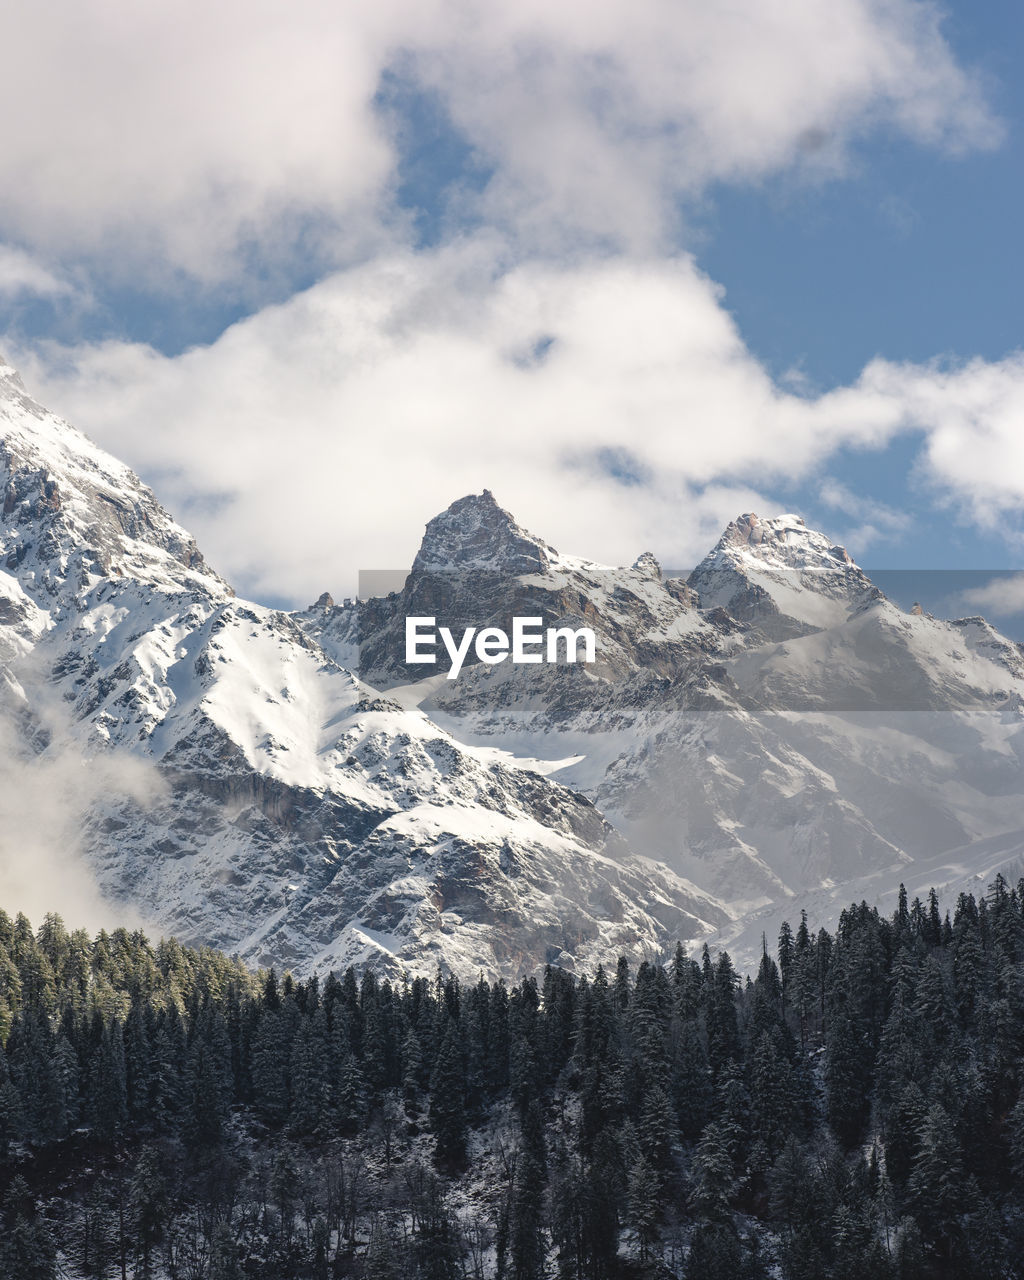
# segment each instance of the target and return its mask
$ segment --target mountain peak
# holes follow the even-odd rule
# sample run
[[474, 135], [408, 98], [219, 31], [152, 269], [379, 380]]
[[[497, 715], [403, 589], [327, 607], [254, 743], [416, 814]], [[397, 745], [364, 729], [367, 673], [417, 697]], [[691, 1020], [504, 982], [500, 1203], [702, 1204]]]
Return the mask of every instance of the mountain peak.
[[0, 506], [4, 519], [0, 534], [0, 561], [34, 591], [75, 597], [96, 577], [131, 578], [176, 589], [199, 584], [220, 594], [226, 586], [207, 568], [191, 536], [164, 511], [151, 492], [126, 465], [102, 450], [80, 431], [42, 407], [27, 393], [15, 369], [0, 359]]
[[24, 393], [25, 389], [23, 382], [17, 370], [6, 361], [4, 357], [0, 354], [0, 395], [7, 396], [12, 390], [17, 393]]
[[644, 551], [635, 561], [632, 566], [633, 570], [655, 581], [659, 581], [662, 573], [660, 563], [651, 551]]
[[691, 574], [687, 583], [698, 593], [703, 608], [723, 607], [737, 619], [756, 625], [775, 638], [835, 625], [866, 602], [882, 596], [843, 548], [823, 534], [808, 528], [802, 518], [790, 513], [766, 519], [747, 512], [729, 524], [716, 545]]
[[845, 548], [832, 542], [825, 535], [807, 527], [802, 517], [791, 513], [764, 520], [755, 513], [745, 513], [729, 524], [710, 555], [731, 559], [754, 557], [759, 565], [786, 570], [843, 569], [856, 566]]
[[522, 528], [510, 513], [499, 505], [490, 490], [484, 489], [481, 494], [469, 494], [455, 501], [443, 512], [429, 521], [413, 567], [414, 572], [446, 570], [457, 568], [523, 574], [547, 571], [559, 555], [554, 549]]

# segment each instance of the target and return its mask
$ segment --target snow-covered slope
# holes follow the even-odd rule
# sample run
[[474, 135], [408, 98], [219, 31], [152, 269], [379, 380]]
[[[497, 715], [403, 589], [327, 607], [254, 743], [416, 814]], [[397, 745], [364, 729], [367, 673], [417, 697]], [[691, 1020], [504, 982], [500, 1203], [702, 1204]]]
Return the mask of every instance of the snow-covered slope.
[[[460, 625], [501, 623], [515, 611], [596, 629], [600, 660], [591, 668], [468, 665], [455, 682], [434, 679], [393, 689], [462, 740], [563, 762], [557, 777], [591, 797], [633, 844], [729, 904], [738, 915], [793, 895], [878, 878], [894, 887], [912, 864], [1016, 830], [1024, 797], [1024, 662], [1019, 648], [978, 617], [947, 622], [905, 613], [885, 598], [844, 550], [791, 515], [765, 521], [750, 513], [735, 520], [685, 584], [664, 581], [649, 555], [627, 569], [608, 569], [562, 556], [524, 531], [486, 494], [461, 500], [431, 524], [404, 590], [393, 597], [303, 620], [314, 634], [344, 625], [379, 682], [414, 681], [402, 659], [399, 630], [405, 615], [439, 605]], [[442, 572], [432, 542], [441, 529], [450, 555], [461, 527], [474, 544], [473, 571]], [[517, 560], [503, 554], [514, 538]]]
[[882, 595], [841, 546], [834, 545], [823, 535], [806, 527], [800, 516], [786, 515], [764, 520], [749, 512], [730, 524], [715, 547], [690, 575], [688, 584], [698, 595], [702, 609], [724, 608], [731, 616], [756, 628], [763, 636], [779, 639], [839, 624], [852, 612]]
[[715, 903], [668, 871], [634, 856], [588, 800], [514, 761], [462, 746], [419, 711], [382, 697], [338, 663], [295, 617], [242, 601], [205, 565], [194, 544], [129, 470], [31, 400], [11, 369], [0, 369], [0, 489], [4, 493], [0, 548], [0, 648], [5, 706], [26, 752], [58, 750], [51, 727], [59, 721], [61, 750], [122, 753], [150, 762], [161, 785], [153, 805], [104, 796], [89, 815], [81, 841], [104, 893], [139, 910], [153, 926], [263, 962], [305, 967], [362, 961], [432, 973], [438, 963], [465, 975], [516, 975], [554, 958], [565, 964], [657, 951], [677, 935], [692, 937], [725, 919]]
[[[866, 890], [879, 897], [950, 865], [961, 879], [1017, 855], [1024, 798], [1024, 659], [1019, 648], [978, 617], [948, 622], [901, 612], [841, 549], [794, 517], [740, 516], [686, 582], [665, 579], [649, 553], [621, 569], [562, 554], [518, 525], [489, 492], [460, 499], [430, 522], [402, 591], [336, 606], [328, 595], [293, 615], [239, 600], [131, 471], [34, 403], [8, 367], [0, 368], [0, 705], [24, 753], [68, 750], [147, 762], [160, 785], [151, 806], [107, 794], [89, 812], [81, 842], [104, 892], [188, 940], [215, 943], [255, 961], [310, 967], [369, 961], [383, 968], [516, 975], [553, 959], [565, 966], [656, 951], [680, 938], [732, 937], [808, 895], [820, 906]], [[471, 656], [457, 680], [405, 664], [405, 616], [433, 616], [453, 630], [510, 625], [516, 615], [596, 633], [594, 664], [487, 665]]]

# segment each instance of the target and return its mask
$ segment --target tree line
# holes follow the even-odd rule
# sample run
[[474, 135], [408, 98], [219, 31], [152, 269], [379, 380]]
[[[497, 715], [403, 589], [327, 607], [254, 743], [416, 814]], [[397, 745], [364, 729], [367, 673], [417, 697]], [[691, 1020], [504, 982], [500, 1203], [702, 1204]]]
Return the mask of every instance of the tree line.
[[691, 959], [680, 945], [671, 960], [577, 976], [555, 967], [514, 984], [380, 977], [370, 970], [298, 980], [272, 971], [255, 974], [218, 952], [149, 941], [141, 932], [71, 932], [52, 914], [35, 931], [25, 917], [0, 914], [0, 1271], [17, 1280], [66, 1276], [185, 1280], [329, 1280], [340, 1276], [437, 1280], [613, 1280], [614, 1276], [808, 1280], [914, 1280], [1024, 1276], [1024, 880], [1013, 888], [1000, 876], [980, 899], [966, 893], [943, 915], [935, 892], [911, 905], [904, 890], [891, 917], [863, 903], [844, 910], [835, 932], [785, 925], [755, 974], [742, 979], [725, 951]]

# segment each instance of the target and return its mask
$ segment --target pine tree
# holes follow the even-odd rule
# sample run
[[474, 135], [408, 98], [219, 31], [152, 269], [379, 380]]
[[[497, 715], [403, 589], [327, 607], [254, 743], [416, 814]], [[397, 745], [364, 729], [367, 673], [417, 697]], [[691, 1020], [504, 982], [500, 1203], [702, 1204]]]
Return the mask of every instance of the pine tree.
[[648, 1160], [643, 1151], [638, 1149], [630, 1166], [627, 1178], [627, 1220], [635, 1232], [641, 1264], [647, 1262], [650, 1257], [652, 1244], [657, 1240], [660, 1216], [661, 1180], [656, 1170]]
[[294, 1231], [296, 1210], [300, 1199], [301, 1189], [300, 1175], [291, 1148], [282, 1144], [278, 1149], [271, 1172], [270, 1181], [270, 1190], [277, 1211], [280, 1237], [285, 1246], [289, 1243]]
[[0, 1274], [13, 1280], [56, 1280], [56, 1250], [52, 1236], [44, 1221], [38, 1215], [27, 1185], [22, 1178], [16, 1177], [8, 1187], [0, 1217], [3, 1227], [0, 1231]]
[[116, 1236], [109, 1207], [98, 1180], [90, 1190], [80, 1208], [72, 1229], [69, 1250], [67, 1241], [65, 1247], [83, 1275], [93, 1280], [104, 1280], [113, 1273], [118, 1254]]
[[290, 1071], [290, 1127], [295, 1134], [310, 1135], [317, 1133], [326, 1122], [329, 1103], [329, 1091], [327, 1074], [328, 1058], [326, 1023], [322, 1014], [318, 1011], [312, 1016], [306, 1016], [301, 1019], [292, 1044]]
[[895, 1186], [899, 1188], [904, 1187], [909, 1177], [919, 1148], [920, 1136], [927, 1112], [927, 1101], [920, 1087], [912, 1082], [905, 1086], [894, 1103], [887, 1111], [885, 1133], [886, 1166], [888, 1175]]
[[793, 932], [787, 920], [781, 925], [777, 949], [778, 967], [784, 992], [788, 992], [795, 951]]
[[45, 1144], [56, 1142], [65, 1136], [69, 1128], [68, 1096], [76, 1083], [65, 1078], [70, 1069], [67, 1058], [60, 1053], [47, 1017], [34, 1007], [15, 1023], [9, 1043], [13, 1077], [19, 1094], [24, 1127], [35, 1141]]
[[584, 1244], [584, 1200], [583, 1196], [584, 1172], [581, 1161], [572, 1155], [564, 1142], [557, 1140], [550, 1158], [551, 1171], [550, 1182], [550, 1225], [552, 1241], [555, 1248], [558, 1280], [586, 1280], [583, 1270]]
[[671, 968], [671, 976], [674, 1008], [677, 1016], [683, 1022], [696, 1018], [701, 1006], [701, 994], [702, 976], [700, 966], [686, 955], [681, 943], [677, 943]]
[[951, 1259], [955, 1240], [958, 1234], [958, 1220], [965, 1207], [965, 1184], [961, 1151], [948, 1115], [940, 1106], [932, 1104], [921, 1127], [917, 1152], [908, 1184], [908, 1198], [926, 1239], [939, 1256]]
[[694, 1155], [691, 1173], [691, 1205], [698, 1218], [714, 1223], [731, 1223], [730, 1200], [737, 1186], [730, 1144], [731, 1135], [728, 1128], [717, 1122], [713, 1122], [706, 1127]]
[[590, 1159], [585, 1163], [582, 1189], [582, 1227], [581, 1238], [582, 1274], [589, 1280], [606, 1280], [616, 1272], [620, 1208], [625, 1198], [624, 1171], [624, 1155], [621, 1142], [613, 1131], [605, 1128], [592, 1141]]
[[139, 1264], [137, 1272], [138, 1280], [149, 1280], [153, 1274], [152, 1265], [153, 1250], [162, 1238], [166, 1228], [169, 1205], [167, 1188], [162, 1171], [163, 1162], [160, 1153], [155, 1147], [147, 1146], [142, 1149], [129, 1186], [128, 1200], [135, 1241], [135, 1249]]
[[934, 952], [926, 958], [922, 967], [915, 1000], [915, 1008], [920, 1014], [927, 1029], [929, 1043], [940, 1048], [948, 1043], [954, 1031], [957, 1015], [952, 987], [952, 978], [938, 952]]
[[439, 1165], [450, 1168], [460, 1168], [465, 1162], [467, 1129], [464, 1105], [464, 1073], [457, 1021], [449, 1018], [431, 1078], [429, 1113], [430, 1126], [435, 1138], [435, 1158]]
[[[769, 1224], [779, 1280], [982, 1280], [1015, 1274], [1024, 1168], [1024, 991], [1020, 979], [1024, 887], [1001, 883], [980, 903], [962, 894], [951, 922], [933, 897], [886, 920], [863, 902], [844, 911], [834, 940], [802, 918], [786, 965], [787, 1019], [776, 962], [763, 955], [756, 980], [740, 984], [727, 956], [694, 964], [679, 947], [668, 969], [649, 962], [578, 980], [557, 969], [514, 987], [416, 979], [397, 988], [366, 975], [306, 982], [249, 975], [227, 958], [116, 930], [92, 941], [51, 921], [38, 933], [0, 913], [0, 1162], [0, 1186], [16, 1158], [47, 1191], [68, 1267], [93, 1277], [168, 1272], [225, 1280], [263, 1273], [320, 1279], [351, 1272], [450, 1280], [479, 1272], [493, 1242], [501, 1280], [610, 1280], [628, 1270], [742, 1278], [766, 1274], [754, 1243]], [[401, 1158], [380, 1194], [337, 1135], [358, 1137], [359, 1153], [379, 1138], [388, 1173], [405, 1144], [401, 1094], [414, 1121], [426, 1109], [444, 1173], [462, 1169], [470, 1124], [480, 1124], [479, 1144], [500, 1139], [500, 1116], [517, 1118], [521, 1132], [500, 1197], [497, 1240], [461, 1229], [434, 1175]], [[48, 1223], [15, 1179], [0, 1223], [0, 1276], [47, 1274]], [[83, 1186], [73, 1208], [47, 1173], [59, 1153], [67, 1186]], [[813, 1042], [824, 1041], [825, 1116], [819, 1115]], [[82, 1122], [94, 1128], [56, 1153], [49, 1148]], [[616, 1257], [621, 1225], [629, 1227], [631, 1263]], [[684, 1169], [694, 1224], [680, 1220]], [[856, 1150], [871, 1116], [873, 1140], [867, 1159]], [[826, 1118], [850, 1150], [844, 1153], [823, 1122]], [[98, 1171], [88, 1187], [80, 1158]]]
[[778, 1222], [785, 1232], [791, 1235], [807, 1230], [814, 1225], [816, 1214], [813, 1192], [813, 1174], [803, 1146], [791, 1135], [778, 1157], [769, 1177], [769, 1194], [772, 1217]]
[[762, 1143], [769, 1159], [773, 1160], [782, 1148], [788, 1135], [799, 1127], [797, 1090], [792, 1069], [784, 1051], [781, 1033], [776, 1029], [762, 1033], [755, 1046], [750, 1069], [750, 1110], [752, 1137]]
[[538, 1103], [534, 1100], [527, 1109], [522, 1128], [522, 1145], [518, 1156], [513, 1184], [509, 1226], [509, 1249], [511, 1264], [510, 1280], [543, 1280], [546, 1249], [543, 1230], [543, 1197], [546, 1178], [546, 1160], [542, 1119]]
[[739, 1061], [741, 1054], [735, 998], [739, 980], [727, 952], [723, 951], [719, 955], [710, 986], [706, 987], [706, 1017], [708, 1041], [708, 1054], [713, 1076], [717, 1079], [728, 1063]]
[[178, 1095], [181, 1113], [180, 1128], [192, 1159], [202, 1158], [221, 1142], [233, 1092], [230, 1042], [223, 1016], [207, 1001], [197, 1015], [185, 1061]]
[[16, 1140], [21, 1133], [24, 1121], [21, 1100], [17, 1089], [12, 1081], [6, 1053], [0, 1047], [0, 1172], [5, 1167], [8, 1157], [11, 1143]]
[[362, 1070], [370, 1093], [374, 1096], [388, 1085], [390, 1078], [388, 1063], [388, 1038], [378, 992], [375, 985], [368, 985], [364, 979], [361, 1007], [363, 1018], [362, 1047]]
[[142, 1125], [151, 1119], [153, 1058], [154, 1054], [147, 1017], [147, 1008], [141, 999], [134, 999], [125, 1022], [124, 1032], [126, 1095], [129, 1120], [136, 1125]]
[[150, 1118], [158, 1133], [168, 1133], [174, 1129], [182, 1109], [185, 1094], [181, 1071], [186, 1052], [184, 1036], [177, 1012], [173, 1009], [161, 1015], [152, 1038], [152, 1056], [149, 1093]]
[[365, 1122], [368, 1111], [368, 1091], [362, 1070], [353, 1053], [348, 1050], [341, 1062], [334, 1091], [333, 1104], [334, 1121], [340, 1132], [346, 1135], [352, 1135], [360, 1131]]
[[677, 1130], [675, 1113], [667, 1094], [660, 1084], [654, 1083], [646, 1090], [641, 1107], [638, 1128], [639, 1143], [643, 1156], [655, 1175], [655, 1182], [659, 1189], [670, 1166], [673, 1146], [677, 1139]]
[[127, 1121], [127, 1100], [123, 1036], [121, 1024], [116, 1020], [104, 1023], [100, 1042], [92, 1056], [89, 1072], [88, 1117], [93, 1129], [100, 1138], [106, 1141], [113, 1141], [121, 1134]]
[[421, 1094], [425, 1087], [425, 1074], [424, 1057], [420, 1041], [414, 1027], [410, 1026], [402, 1045], [402, 1057], [403, 1069], [402, 1088], [406, 1111], [409, 1116], [413, 1116], [418, 1112], [421, 1100]]
[[860, 1015], [843, 1004], [832, 1015], [827, 1033], [825, 1067], [828, 1120], [837, 1137], [848, 1147], [853, 1146], [859, 1139], [867, 1118], [871, 1079], [872, 1058], [867, 1030]]
[[266, 1002], [255, 1036], [252, 1057], [252, 1075], [256, 1106], [268, 1123], [276, 1127], [282, 1125], [286, 1119], [290, 1108], [290, 1089], [289, 1085], [290, 1049], [287, 1025], [280, 1003], [272, 969], [266, 984], [273, 998]]
[[688, 1141], [695, 1141], [707, 1123], [711, 1104], [711, 1075], [703, 1042], [696, 1019], [690, 1018], [675, 1026], [673, 1031], [671, 1076], [673, 1093], [681, 1136]]

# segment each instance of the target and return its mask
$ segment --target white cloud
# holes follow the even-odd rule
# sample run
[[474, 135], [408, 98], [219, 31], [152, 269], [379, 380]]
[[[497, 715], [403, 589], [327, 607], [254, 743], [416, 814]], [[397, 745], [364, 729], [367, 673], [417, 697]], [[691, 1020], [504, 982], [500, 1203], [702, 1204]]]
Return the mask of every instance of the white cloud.
[[385, 49], [370, 20], [344, 20], [351, 9], [321, 0], [304, 0], [285, 6], [265, 0], [211, 5], [192, 0], [140, 5], [121, 0], [61, 0], [43, 8], [19, 6], [5, 17], [5, 42], [11, 51], [0, 86], [0, 108], [9, 123], [0, 146], [0, 176], [5, 192], [2, 230], [44, 249], [99, 253], [106, 272], [137, 272], [143, 262], [156, 274], [177, 268], [214, 278], [239, 267], [248, 246], [287, 239], [297, 219], [334, 214], [360, 220], [390, 172], [391, 151], [370, 107]]
[[[402, 252], [333, 275], [304, 293], [234, 325], [213, 344], [170, 359], [143, 345], [115, 343], [14, 351], [27, 382], [48, 403], [141, 471], [197, 537], [215, 566], [247, 591], [305, 602], [324, 589], [349, 590], [359, 568], [399, 568], [411, 561], [422, 524], [456, 497], [488, 487], [526, 524], [564, 549], [622, 564], [649, 547], [669, 565], [687, 565], [741, 510], [779, 510], [772, 489], [815, 474], [839, 448], [880, 448], [902, 431], [922, 433], [921, 465], [940, 491], [992, 524], [999, 509], [1024, 503], [1024, 446], [1013, 429], [1024, 411], [1024, 360], [973, 361], [956, 369], [872, 362], [856, 382], [812, 398], [781, 387], [746, 349], [718, 289], [689, 259], [599, 261], [568, 267], [523, 265], [501, 272], [502, 245], [483, 238], [429, 254]], [[852, 543], [901, 528], [901, 514], [876, 503], [866, 505], [833, 481], [821, 491], [822, 500], [855, 520]]]
[[374, 243], [395, 179], [395, 144], [374, 104], [384, 69], [397, 67], [438, 92], [456, 124], [495, 171], [476, 211], [526, 247], [577, 245], [582, 235], [641, 252], [664, 242], [676, 199], [718, 179], [750, 179], [795, 163], [834, 172], [851, 137], [880, 125], [924, 142], [956, 149], [991, 144], [998, 132], [976, 83], [958, 64], [940, 31], [935, 8], [914, 0], [744, 0], [725, 6], [698, 0], [518, 0], [513, 4], [467, 4], [460, 0], [388, 0], [359, 6], [327, 0], [232, 3], [57, 0], [48, 6], [16, 6], [4, 19], [8, 57], [0, 84], [0, 110], [8, 123], [0, 146], [1, 232], [43, 252], [96, 255], [105, 275], [186, 271], [208, 280], [243, 274], [254, 253], [263, 266], [327, 242], [350, 253]]
[[901, 404], [905, 421], [928, 427], [921, 469], [925, 478], [961, 508], [966, 518], [985, 529], [1020, 535], [1024, 488], [1024, 354], [1017, 352], [996, 363], [979, 358], [955, 364], [932, 363], [924, 366], [875, 361], [866, 368], [860, 382], [867, 394]]
[[28, 750], [20, 725], [24, 708], [11, 701], [12, 682], [6, 678], [0, 685], [0, 906], [10, 914], [21, 910], [37, 925], [48, 911], [63, 915], [71, 927], [101, 928], [119, 925], [138, 926], [144, 923], [134, 911], [105, 900], [80, 848], [82, 827], [94, 806], [117, 797], [141, 804], [151, 803], [163, 794], [162, 783], [153, 765], [120, 753], [100, 754], [87, 759], [76, 743], [65, 711], [57, 705], [35, 705], [36, 725], [50, 742], [39, 756]]
[[10, 299], [25, 296], [52, 298], [72, 294], [75, 290], [69, 281], [46, 267], [31, 255], [15, 247], [0, 244], [0, 296]]
[[[772, 509], [771, 485], [809, 470], [842, 444], [882, 444], [905, 418], [901, 401], [868, 385], [844, 388], [812, 400], [781, 390], [746, 349], [714, 286], [689, 260], [598, 262], [566, 269], [528, 265], [500, 274], [501, 246], [482, 240], [427, 255], [403, 253], [334, 275], [306, 292], [232, 327], [213, 344], [170, 359], [145, 346], [116, 343], [17, 352], [22, 371], [43, 398], [145, 474], [198, 537], [215, 566], [251, 591], [300, 599], [350, 584], [357, 569], [408, 565], [423, 523], [457, 496], [489, 486], [521, 520], [566, 549], [620, 563], [649, 546], [669, 564], [687, 565], [740, 509]], [[632, 474], [641, 483], [625, 483], [611, 472]]]
[[441, 28], [413, 51], [413, 66], [445, 96], [458, 127], [496, 164], [496, 175], [483, 203], [493, 223], [514, 226], [532, 242], [572, 243], [580, 232], [643, 250], [657, 245], [673, 222], [674, 201], [719, 180], [749, 180], [794, 164], [829, 173], [842, 169], [850, 137], [883, 124], [926, 143], [957, 149], [993, 144], [999, 134], [975, 82], [958, 65], [941, 35], [934, 7], [904, 0], [792, 0], [716, 5], [697, 0], [603, 0], [555, 5], [536, 0], [516, 4], [466, 10], [476, 20]]
[[981, 587], [965, 590], [961, 595], [962, 602], [970, 607], [1001, 617], [1018, 615], [1024, 613], [1024, 574], [1015, 574], [995, 577]]
[[904, 532], [912, 523], [910, 515], [905, 511], [897, 510], [888, 505], [855, 493], [841, 482], [832, 477], [826, 477], [820, 485], [819, 502], [851, 519], [853, 523], [838, 535], [842, 544], [856, 556], [860, 556], [873, 544]]

